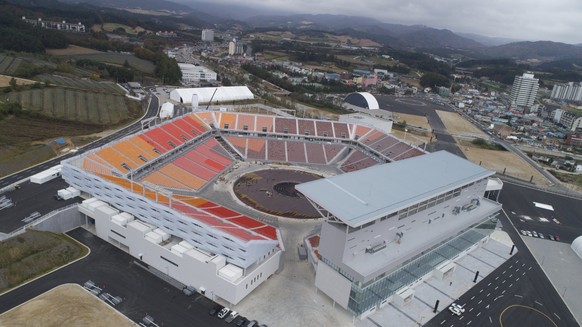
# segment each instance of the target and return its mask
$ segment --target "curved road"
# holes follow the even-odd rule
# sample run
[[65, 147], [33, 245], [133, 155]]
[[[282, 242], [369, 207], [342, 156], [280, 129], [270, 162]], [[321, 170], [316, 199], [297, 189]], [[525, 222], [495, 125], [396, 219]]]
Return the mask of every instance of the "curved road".
[[49, 160], [26, 169], [12, 174], [0, 179], [0, 189], [13, 184], [56, 165], [60, 164], [61, 161], [78, 155], [82, 153], [102, 146], [114, 140], [137, 131], [141, 129], [141, 121], [148, 118], [151, 118], [157, 115], [159, 106], [159, 99], [150, 92], [150, 101], [145, 115], [139, 120], [117, 131], [110, 135], [100, 139], [85, 146], [79, 148], [77, 152], [72, 152]]

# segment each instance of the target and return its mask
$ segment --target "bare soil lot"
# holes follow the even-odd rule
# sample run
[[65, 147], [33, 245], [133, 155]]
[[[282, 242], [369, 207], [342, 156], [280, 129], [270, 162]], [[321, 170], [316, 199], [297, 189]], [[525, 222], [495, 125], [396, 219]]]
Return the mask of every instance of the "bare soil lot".
[[88, 48], [78, 46], [74, 45], [70, 45], [66, 48], [62, 49], [47, 49], [46, 52], [51, 55], [60, 56], [66, 56], [84, 54], [94, 54], [103, 53], [103, 52], [96, 50]]
[[450, 112], [438, 110], [437, 109], [437, 113], [443, 122], [446, 127], [448, 132], [453, 135], [468, 134], [484, 137], [488, 137], [488, 135], [486, 134], [455, 112]]
[[70, 327], [83, 326], [101, 326], [105, 327], [114, 326], [124, 327], [125, 326], [136, 326], [130, 320], [85, 290], [81, 286], [74, 284], [67, 284], [58, 286], [26, 303], [0, 315], [0, 326], [11, 326], [15, 327], [26, 326], [66, 326]]
[[401, 123], [405, 121], [406, 121], [406, 124], [411, 126], [423, 128], [429, 130], [431, 130], [428, 120], [425, 116], [414, 115], [401, 113], [393, 113], [395, 121]]
[[[0, 87], [4, 87], [9, 86], [10, 81], [13, 77], [12, 76], [0, 75]], [[30, 80], [26, 79], [19, 78], [15, 78], [17, 85], [25, 85], [37, 83], [37, 81]]]
[[499, 173], [503, 173], [504, 169], [506, 175], [528, 181], [533, 176], [532, 182], [537, 185], [544, 186], [550, 186], [550, 182], [540, 173], [520, 157], [513, 153], [508, 151], [487, 150], [463, 145], [459, 145], [462, 151], [469, 160], [477, 164], [481, 164], [485, 168], [497, 171]]

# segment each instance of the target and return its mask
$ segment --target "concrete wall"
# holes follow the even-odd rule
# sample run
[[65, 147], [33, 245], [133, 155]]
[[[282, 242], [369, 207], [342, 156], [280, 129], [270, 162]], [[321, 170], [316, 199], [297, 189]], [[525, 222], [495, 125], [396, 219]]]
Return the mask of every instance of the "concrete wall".
[[48, 231], [56, 233], [62, 233], [76, 228], [85, 224], [85, 217], [81, 214], [76, 206], [72, 206], [64, 210], [54, 213], [53, 215], [38, 223], [31, 226], [34, 229], [44, 231]]

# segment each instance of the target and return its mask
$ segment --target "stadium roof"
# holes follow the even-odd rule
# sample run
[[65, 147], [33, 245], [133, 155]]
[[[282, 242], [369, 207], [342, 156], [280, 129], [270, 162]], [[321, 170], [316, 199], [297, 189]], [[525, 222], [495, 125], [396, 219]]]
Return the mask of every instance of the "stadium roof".
[[197, 94], [199, 103], [209, 103], [212, 99], [212, 103], [246, 100], [254, 99], [254, 95], [247, 86], [224, 86], [222, 87], [187, 88], [174, 89], [170, 93], [170, 99], [174, 100], [174, 101], [187, 104], [192, 103], [192, 96]]
[[386, 215], [453, 189], [487, 177], [495, 173], [445, 151], [437, 152], [368, 168], [353, 172], [301, 184], [296, 186], [299, 191], [311, 200], [351, 227], [357, 227]]
[[379, 109], [379, 104], [377, 100], [371, 93], [367, 92], [357, 92], [349, 94], [344, 101], [356, 106], [363, 108], [366, 108], [372, 110]]

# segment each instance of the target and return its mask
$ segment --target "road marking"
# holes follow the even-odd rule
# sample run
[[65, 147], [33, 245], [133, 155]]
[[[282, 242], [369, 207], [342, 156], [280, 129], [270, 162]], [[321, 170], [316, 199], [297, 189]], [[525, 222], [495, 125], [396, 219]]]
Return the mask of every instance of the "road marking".
[[524, 273], [523, 271], [522, 276], [525, 275], [525, 271]]
[[470, 300], [472, 300], [476, 297], [474, 296], [470, 298], [472, 299]]
[[534, 302], [541, 306], [543, 306], [543, 304], [542, 304], [536, 300]]
[[523, 262], [522, 267], [525, 266], [525, 262], [524, 264]]
[[471, 324], [472, 321], [469, 321], [467, 324], [467, 326]]
[[500, 286], [496, 286], [494, 290], [497, 290], [499, 287]]
[[481, 300], [477, 303], [480, 304], [482, 303], [482, 300]]
[[494, 301], [496, 301], [498, 299], [503, 297], [503, 295], [501, 295], [496, 297], [495, 297]]
[[488, 287], [489, 286], [493, 283], [489, 282], [491, 283], [488, 283]]
[[518, 281], [519, 281], [520, 277], [519, 277], [515, 280]]
[[514, 294], [515, 297], [523, 298], [523, 296]]
[[446, 319], [442, 321], [441, 324], [441, 325], [445, 323], [446, 321]]
[[510, 274], [509, 277], [510, 278], [514, 275], [512, 274]]
[[503, 280], [502, 283], [503, 284], [507, 281], [505, 280]]
[[505, 270], [501, 273], [504, 274], [506, 273], [506, 270]]
[[461, 316], [459, 319], [459, 321], [463, 319], [464, 317], [465, 316]]
[[510, 265], [509, 269], [510, 267], [510, 270], [513, 266], [514, 265]]
[[470, 308], [468, 312], [470, 312], [475, 308]]
[[517, 272], [521, 269], [519, 268], [517, 268], [516, 271]]
[[555, 312], [554, 314], [557, 318], [561, 320], [561, 319]]
[[484, 308], [489, 309], [490, 307], [490, 305], [489, 304]]
[[485, 296], [488, 297], [489, 297], [491, 293], [489, 293]]
[[480, 312], [478, 313], [477, 313], [476, 317], [477, 317], [482, 313]]
[[503, 290], [501, 294], [504, 294], [506, 291], [507, 290]]
[[481, 294], [483, 291], [483, 289], [481, 289], [480, 292]]
[[513, 283], [508, 286], [510, 287], [514, 286], [513, 285]]
[[497, 280], [499, 279], [499, 276], [498, 276], [494, 279]]
[[529, 270], [533, 269], [532, 268], [531, 265], [528, 269]]
[[489, 317], [490, 323], [492, 323], [492, 320], [490, 316]]

